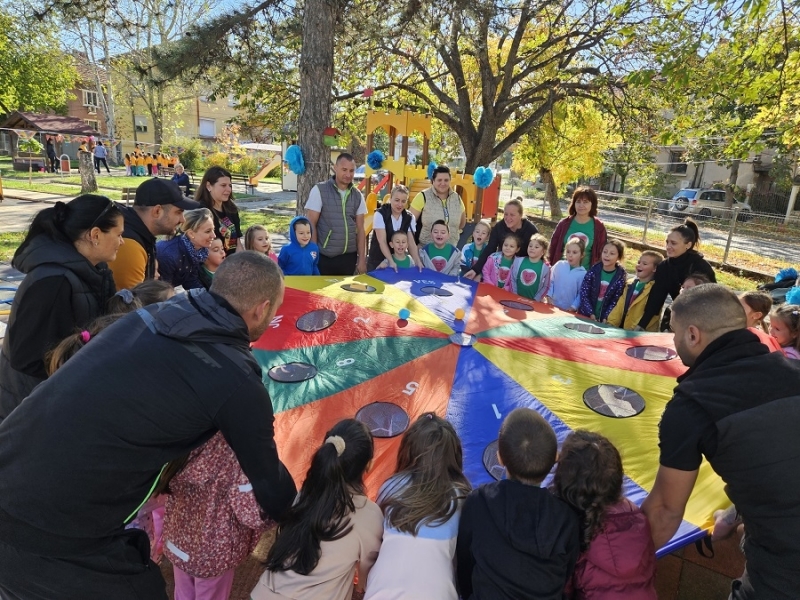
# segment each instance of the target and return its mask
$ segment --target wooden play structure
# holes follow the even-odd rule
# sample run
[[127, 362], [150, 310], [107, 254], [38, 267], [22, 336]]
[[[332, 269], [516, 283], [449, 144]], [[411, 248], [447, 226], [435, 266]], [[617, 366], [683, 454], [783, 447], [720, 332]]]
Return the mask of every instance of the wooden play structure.
[[[431, 132], [431, 116], [411, 112], [406, 110], [385, 112], [370, 110], [367, 114], [367, 154], [374, 149], [374, 132], [380, 127], [388, 134], [390, 153], [381, 167], [389, 172], [389, 182], [383, 189], [388, 193], [396, 183], [401, 183], [410, 189], [409, 202], [419, 193], [430, 187], [431, 183], [427, 176], [427, 170], [429, 162], [429, 143]], [[496, 176], [493, 182], [488, 188], [481, 190], [473, 183], [473, 175], [455, 172], [452, 175], [451, 186], [461, 196], [465, 206], [468, 221], [476, 222], [484, 218], [496, 219], [498, 207], [500, 187], [500, 177]], [[408, 164], [408, 138], [414, 131], [423, 135], [422, 156], [422, 166]], [[373, 214], [377, 205], [378, 195], [372, 191], [371, 175], [376, 172], [367, 165], [365, 172], [366, 177], [365, 196], [369, 215]], [[401, 146], [399, 156], [390, 155], [395, 149], [398, 134], [402, 136]]]

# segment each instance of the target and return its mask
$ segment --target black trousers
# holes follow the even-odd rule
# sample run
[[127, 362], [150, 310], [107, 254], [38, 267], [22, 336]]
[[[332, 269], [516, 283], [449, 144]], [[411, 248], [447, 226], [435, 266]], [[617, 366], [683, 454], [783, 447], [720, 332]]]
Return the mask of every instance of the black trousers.
[[101, 158], [95, 157], [94, 159], [94, 163], [95, 169], [99, 175], [100, 171], [100, 164], [102, 163], [105, 167], [108, 173], [110, 173], [110, 171], [106, 158]]
[[321, 275], [342, 276], [350, 276], [355, 274], [358, 260], [357, 252], [352, 252], [333, 257], [328, 257], [320, 254], [319, 263], [319, 270]]

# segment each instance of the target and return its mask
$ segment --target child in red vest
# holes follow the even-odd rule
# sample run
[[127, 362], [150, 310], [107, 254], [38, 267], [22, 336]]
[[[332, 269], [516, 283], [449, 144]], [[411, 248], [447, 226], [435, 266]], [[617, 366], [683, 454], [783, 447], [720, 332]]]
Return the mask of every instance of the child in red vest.
[[619, 453], [610, 441], [601, 435], [583, 430], [577, 430], [568, 436], [563, 444], [552, 486], [554, 493], [575, 508], [582, 517], [581, 554], [576, 564], [572, 578], [565, 591], [565, 597], [575, 600], [607, 600], [623, 598], [627, 600], [658, 600], [655, 588], [655, 549], [648, 520], [638, 507], [622, 496], [623, 470]]

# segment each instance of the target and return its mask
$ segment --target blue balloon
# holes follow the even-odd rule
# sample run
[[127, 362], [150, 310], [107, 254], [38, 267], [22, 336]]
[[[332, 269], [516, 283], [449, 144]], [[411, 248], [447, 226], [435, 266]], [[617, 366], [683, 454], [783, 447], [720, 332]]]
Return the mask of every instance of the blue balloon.
[[402, 320], [406, 320], [408, 319], [410, 315], [410, 311], [406, 308], [402, 308], [399, 312], [399, 318]]

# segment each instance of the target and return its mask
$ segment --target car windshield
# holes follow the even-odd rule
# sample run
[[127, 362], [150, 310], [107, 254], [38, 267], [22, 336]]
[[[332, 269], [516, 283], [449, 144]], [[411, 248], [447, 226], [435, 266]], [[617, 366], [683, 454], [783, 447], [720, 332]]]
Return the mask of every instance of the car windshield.
[[682, 197], [689, 199], [694, 199], [697, 194], [697, 190], [679, 190], [672, 199], [676, 199]]

